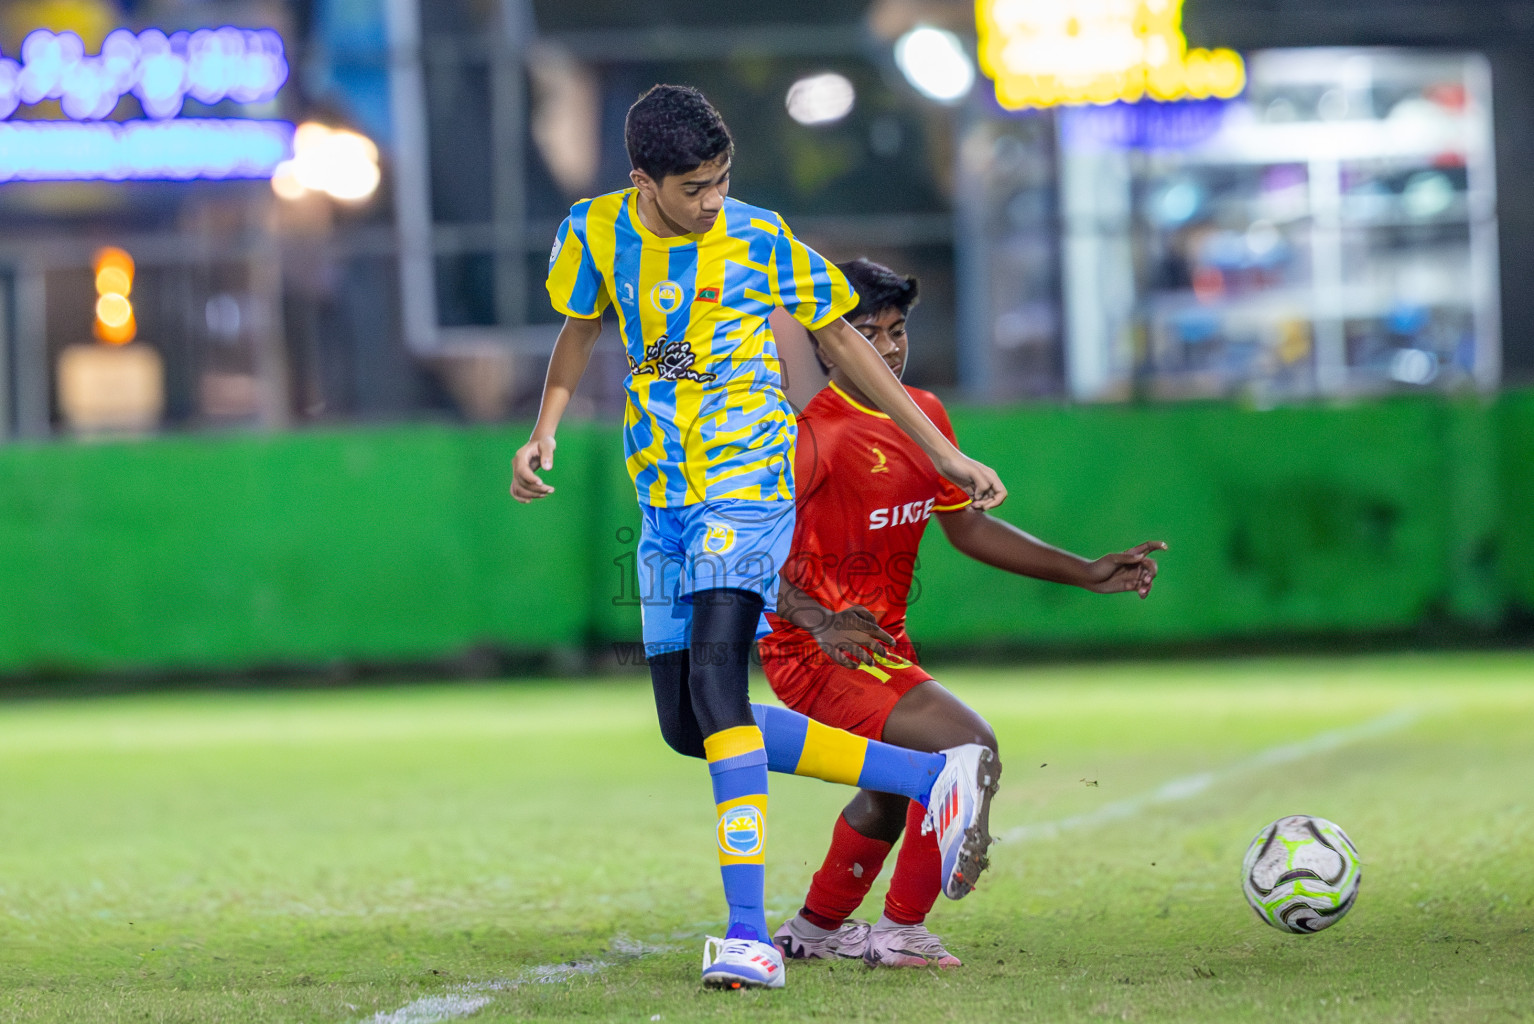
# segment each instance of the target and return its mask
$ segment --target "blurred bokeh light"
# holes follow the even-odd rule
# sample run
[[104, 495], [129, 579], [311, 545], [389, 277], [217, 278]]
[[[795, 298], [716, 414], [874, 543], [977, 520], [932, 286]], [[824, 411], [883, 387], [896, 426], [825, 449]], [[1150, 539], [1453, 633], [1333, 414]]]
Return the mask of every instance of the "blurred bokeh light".
[[272, 188], [281, 199], [298, 199], [310, 192], [317, 192], [345, 202], [359, 202], [372, 196], [380, 182], [379, 155], [377, 145], [360, 134], [343, 129], [334, 129], [316, 122], [307, 122], [298, 126], [294, 135], [293, 158], [278, 165], [272, 175]]
[[846, 117], [854, 107], [856, 95], [852, 82], [844, 76], [833, 72], [827, 72], [799, 79], [789, 88], [785, 101], [787, 111], [794, 120], [804, 125], [821, 125], [834, 123]]
[[975, 67], [955, 33], [929, 26], [920, 26], [902, 35], [895, 44], [894, 57], [897, 65], [907, 80], [918, 92], [930, 99], [950, 103], [966, 97], [974, 84]]

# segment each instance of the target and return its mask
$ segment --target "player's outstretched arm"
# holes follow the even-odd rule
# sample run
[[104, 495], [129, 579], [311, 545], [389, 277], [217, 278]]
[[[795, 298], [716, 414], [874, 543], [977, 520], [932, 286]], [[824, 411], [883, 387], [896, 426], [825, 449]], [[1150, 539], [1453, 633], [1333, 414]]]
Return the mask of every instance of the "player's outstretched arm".
[[993, 508], [1001, 504], [1007, 492], [998, 475], [988, 467], [960, 452], [918, 407], [871, 343], [842, 317], [813, 332], [817, 341], [832, 359], [871, 400], [926, 452], [939, 473], [966, 491], [979, 509]]
[[879, 624], [871, 612], [858, 604], [836, 613], [823, 606], [812, 596], [787, 580], [781, 579], [777, 611], [779, 616], [809, 633], [823, 652], [838, 664], [848, 668], [855, 668], [860, 664], [874, 664], [874, 654], [888, 651], [895, 641]]
[[588, 319], [567, 317], [556, 341], [550, 361], [538, 419], [528, 442], [518, 449], [512, 460], [513, 476], [509, 493], [518, 501], [525, 504], [553, 493], [554, 489], [538, 476], [538, 470], [552, 470], [557, 427], [587, 365], [594, 346], [601, 332], [601, 318]]
[[1012, 525], [971, 507], [942, 514], [938, 517], [945, 534], [957, 550], [983, 563], [1013, 573], [1053, 582], [1077, 586], [1096, 593], [1136, 592], [1142, 599], [1148, 596], [1159, 568], [1151, 553], [1168, 549], [1164, 541], [1148, 541], [1122, 552], [1111, 553], [1095, 560], [1090, 560], [1047, 544]]

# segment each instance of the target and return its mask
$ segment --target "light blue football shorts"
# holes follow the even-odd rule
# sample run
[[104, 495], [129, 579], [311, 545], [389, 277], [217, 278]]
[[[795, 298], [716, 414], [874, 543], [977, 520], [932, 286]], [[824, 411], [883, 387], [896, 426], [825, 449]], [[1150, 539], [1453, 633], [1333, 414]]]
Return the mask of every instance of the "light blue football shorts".
[[[637, 567], [645, 656], [689, 647], [693, 593], [710, 589], [739, 589], [761, 594], [766, 609], [776, 609], [780, 570], [790, 553], [795, 517], [793, 500], [762, 501], [725, 498], [667, 509], [641, 505], [643, 519], [637, 551]], [[757, 639], [770, 632], [764, 613], [757, 626]]]

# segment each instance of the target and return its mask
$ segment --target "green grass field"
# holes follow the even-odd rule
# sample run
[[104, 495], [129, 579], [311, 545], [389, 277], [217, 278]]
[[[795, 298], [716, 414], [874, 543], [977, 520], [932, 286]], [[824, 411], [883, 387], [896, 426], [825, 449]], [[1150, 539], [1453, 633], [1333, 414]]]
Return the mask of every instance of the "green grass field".
[[[390, 1021], [571, 1019], [613, 1020], [1192, 1021], [1489, 1021], [1534, 1019], [1534, 655], [1470, 655], [966, 670], [943, 678], [995, 723], [1007, 768], [992, 824], [1002, 834], [986, 884], [963, 903], [940, 902], [931, 922], [967, 964], [954, 971], [871, 972], [859, 963], [792, 965], [785, 992], [704, 993], [696, 980], [703, 933], [722, 927], [706, 772], [660, 743], [643, 680], [517, 683], [313, 692], [247, 692], [0, 703], [0, 1021]], [[1365, 860], [1362, 894], [1350, 917], [1318, 936], [1285, 936], [1257, 922], [1239, 894], [1239, 860], [1257, 827], [1294, 811], [1331, 817], [1350, 832]], [[767, 900], [778, 917], [796, 910], [847, 791], [810, 780], [774, 777]], [[863, 913], [877, 915], [881, 883]]]

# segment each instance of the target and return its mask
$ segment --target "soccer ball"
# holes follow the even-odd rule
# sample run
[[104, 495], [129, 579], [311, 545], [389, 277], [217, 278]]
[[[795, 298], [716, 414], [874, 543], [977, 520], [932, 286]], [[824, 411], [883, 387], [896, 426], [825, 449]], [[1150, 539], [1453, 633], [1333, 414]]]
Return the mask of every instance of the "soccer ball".
[[1242, 885], [1248, 903], [1264, 922], [1287, 932], [1305, 934], [1320, 931], [1339, 921], [1355, 903], [1362, 871], [1355, 846], [1339, 826], [1325, 819], [1303, 815], [1284, 817], [1263, 828], [1251, 842], [1243, 862]]

